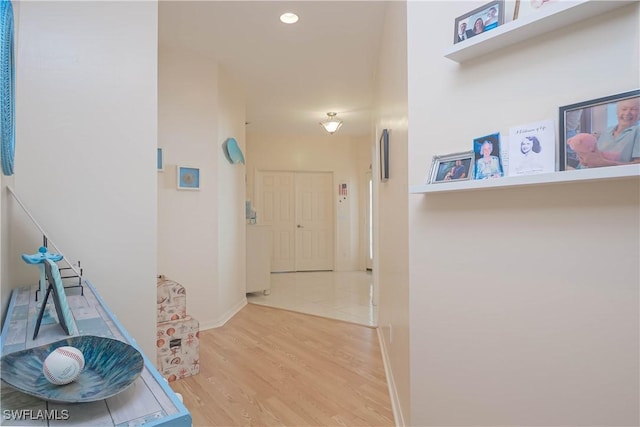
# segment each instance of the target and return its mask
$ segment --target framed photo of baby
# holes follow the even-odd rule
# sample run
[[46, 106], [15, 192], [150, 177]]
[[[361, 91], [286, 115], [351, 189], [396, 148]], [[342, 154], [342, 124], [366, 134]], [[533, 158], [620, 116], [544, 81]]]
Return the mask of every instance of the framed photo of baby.
[[559, 148], [560, 170], [568, 170], [592, 168], [640, 163], [640, 89], [564, 106], [559, 108]]
[[505, 0], [495, 0], [471, 11], [455, 19], [454, 34], [454, 44], [458, 43], [498, 27], [504, 23], [504, 10]]
[[445, 155], [440, 155], [434, 156], [428, 183], [436, 183], [468, 180], [471, 178], [473, 170], [473, 163], [474, 155], [472, 150], [467, 152], [456, 153]]

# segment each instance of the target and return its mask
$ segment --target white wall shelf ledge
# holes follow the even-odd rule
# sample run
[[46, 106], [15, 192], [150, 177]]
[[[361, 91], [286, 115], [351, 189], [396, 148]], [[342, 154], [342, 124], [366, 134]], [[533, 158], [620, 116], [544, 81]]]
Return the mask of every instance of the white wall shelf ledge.
[[579, 182], [630, 179], [640, 179], [640, 164], [629, 165], [577, 170], [564, 171], [544, 174], [508, 177], [485, 180], [469, 180], [454, 182], [445, 182], [410, 186], [409, 192], [411, 194], [440, 193], [445, 192], [468, 191], [473, 191], [508, 187], [535, 186]]
[[508, 46], [572, 24], [636, 2], [636, 0], [619, 1], [585, 0], [572, 1], [568, 0], [553, 2], [548, 4], [538, 12], [507, 23], [492, 30], [456, 44], [445, 52], [444, 56], [459, 63], [490, 53]]

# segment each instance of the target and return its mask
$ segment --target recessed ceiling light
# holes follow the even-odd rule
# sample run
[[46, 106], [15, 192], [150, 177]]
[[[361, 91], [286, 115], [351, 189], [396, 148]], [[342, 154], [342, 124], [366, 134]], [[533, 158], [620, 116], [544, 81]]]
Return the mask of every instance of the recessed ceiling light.
[[286, 24], [293, 24], [297, 22], [299, 18], [296, 14], [291, 12], [283, 13], [280, 17], [281, 22], [285, 23]]

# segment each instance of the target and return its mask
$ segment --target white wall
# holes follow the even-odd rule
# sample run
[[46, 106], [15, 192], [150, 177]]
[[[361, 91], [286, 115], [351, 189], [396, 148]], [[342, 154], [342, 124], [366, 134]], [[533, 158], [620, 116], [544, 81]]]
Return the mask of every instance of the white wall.
[[[0, 323], [4, 324], [4, 312], [10, 298], [12, 286], [10, 284], [8, 273], [8, 265], [9, 259], [5, 254], [10, 242], [8, 233], [9, 225], [7, 211], [8, 206], [7, 199], [8, 195], [5, 187], [8, 185], [14, 187], [14, 176], [6, 176], [0, 172], [0, 187], [2, 190], [0, 193], [0, 284], [0, 314]], [[14, 45], [19, 44], [19, 36], [20, 4], [16, 2], [12, 4], [14, 24]]]
[[[350, 215], [336, 220], [336, 248], [334, 270], [339, 271], [365, 270], [360, 226], [364, 213], [363, 198], [359, 195], [367, 189], [362, 187], [363, 176], [368, 169], [370, 161], [369, 147], [371, 140], [366, 137], [353, 137], [341, 136], [339, 131], [333, 135], [326, 134], [318, 125], [318, 136], [275, 135], [251, 133], [247, 133], [247, 198], [255, 202], [254, 188], [255, 172], [260, 170], [283, 171], [312, 171], [333, 172], [336, 199], [338, 183], [345, 182], [349, 184], [350, 203], [349, 207]], [[257, 216], [261, 215], [258, 207]]]
[[[243, 165], [229, 165], [220, 147], [227, 137], [235, 135], [240, 145], [244, 145], [244, 105], [242, 96], [232, 79], [223, 72], [215, 61], [191, 52], [161, 49], [159, 56], [159, 144], [165, 151], [165, 170], [158, 173], [158, 272], [182, 284], [187, 290], [187, 313], [199, 320], [201, 329], [222, 325], [236, 310], [246, 303], [245, 292], [244, 198], [245, 190]], [[176, 190], [176, 165], [200, 167], [201, 187], [199, 191]]]
[[219, 113], [218, 141], [215, 147], [217, 154], [218, 216], [218, 246], [219, 270], [218, 274], [219, 292], [218, 308], [222, 319], [227, 320], [246, 303], [246, 227], [245, 210], [246, 188], [246, 167], [243, 163], [230, 164], [222, 148], [224, 142], [231, 137], [235, 138], [242, 151], [246, 153], [245, 122], [245, 100], [242, 86], [221, 66], [218, 73]]
[[[640, 187], [637, 180], [630, 180], [410, 196], [411, 423], [424, 426], [478, 425], [628, 425], [638, 425], [639, 295]], [[558, 107], [639, 87], [639, 3], [528, 40], [459, 66], [441, 55], [451, 43], [452, 20], [483, 2], [410, 2], [408, 6], [409, 116], [411, 127], [409, 142], [409, 183], [423, 183], [433, 155], [472, 149], [472, 138], [494, 132], [508, 132], [509, 127], [545, 119], [558, 120]]]
[[[406, 2], [392, 2], [387, 5], [384, 29], [378, 66], [376, 92], [377, 111], [376, 126], [378, 135], [386, 128], [390, 130], [389, 143], [390, 178], [387, 182], [379, 182], [379, 161], [375, 161], [376, 169], [374, 182], [378, 197], [374, 199], [378, 214], [374, 221], [377, 237], [374, 241], [374, 273], [379, 289], [379, 309], [378, 324], [381, 329], [392, 377], [387, 379], [395, 386], [392, 396], [395, 406], [396, 425], [410, 425], [409, 328], [409, 272], [408, 201], [408, 175], [407, 171], [408, 149], [407, 68], [406, 27]], [[375, 149], [376, 155], [379, 156], [379, 149]]]
[[[157, 112], [157, 4], [153, 2], [21, 2], [16, 55], [16, 166], [12, 186], [55, 243], [71, 261], [82, 260], [85, 275], [147, 355], [153, 358], [155, 351], [156, 194], [155, 159]], [[5, 198], [2, 228], [3, 257], [2, 306], [4, 311], [9, 290], [14, 287], [35, 284], [38, 279], [37, 270], [21, 261], [20, 253], [35, 253], [42, 242], [39, 234], [13, 200]]]

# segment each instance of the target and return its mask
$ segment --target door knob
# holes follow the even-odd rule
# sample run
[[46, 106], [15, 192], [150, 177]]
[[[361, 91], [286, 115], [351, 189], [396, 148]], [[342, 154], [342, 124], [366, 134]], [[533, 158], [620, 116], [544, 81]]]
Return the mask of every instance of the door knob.
[[298, 223], [297, 228], [304, 228], [304, 226], [303, 226], [299, 224]]

